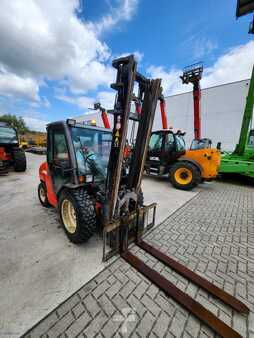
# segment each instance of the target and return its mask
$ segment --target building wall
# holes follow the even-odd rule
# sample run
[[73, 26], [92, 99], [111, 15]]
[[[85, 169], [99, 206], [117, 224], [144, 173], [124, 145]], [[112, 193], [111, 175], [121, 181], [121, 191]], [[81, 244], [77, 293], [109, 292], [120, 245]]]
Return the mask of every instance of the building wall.
[[[221, 142], [223, 150], [233, 150], [237, 142], [238, 142], [246, 98], [248, 92], [249, 80], [244, 80], [236, 82], [208, 88], [202, 90], [201, 103], [201, 123], [202, 127], [201, 136], [211, 138], [215, 147], [217, 142]], [[194, 136], [193, 129], [193, 101], [192, 92], [185, 93], [166, 97], [166, 107], [169, 125], [177, 129], [182, 129], [186, 131], [185, 137], [187, 146], [189, 146]], [[99, 113], [95, 112], [93, 113], [85, 114], [76, 118], [80, 122], [96, 119], [98, 126], [104, 127]], [[156, 112], [153, 130], [162, 129], [160, 112], [158, 104]], [[109, 115], [111, 125], [113, 125], [113, 120], [111, 115]]]
[[[245, 80], [219, 86], [203, 89], [201, 95], [201, 136], [211, 138], [215, 146], [218, 141], [222, 142], [222, 148], [226, 150], [233, 150], [239, 138], [240, 131], [245, 104], [249, 85], [249, 80]], [[166, 97], [166, 106], [169, 125], [186, 131], [186, 142], [188, 146], [194, 137], [193, 126], [194, 124], [193, 119], [194, 115], [193, 110], [193, 101], [192, 92]], [[159, 107], [157, 107], [156, 118], [154, 124], [154, 130], [161, 128], [160, 112]]]

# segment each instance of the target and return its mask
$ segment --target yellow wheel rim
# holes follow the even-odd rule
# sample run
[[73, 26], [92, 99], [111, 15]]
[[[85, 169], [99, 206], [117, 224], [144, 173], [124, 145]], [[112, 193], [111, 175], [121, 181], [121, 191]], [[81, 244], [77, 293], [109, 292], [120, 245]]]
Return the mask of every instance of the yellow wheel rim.
[[43, 187], [42, 185], [39, 190], [40, 198], [43, 203], [45, 203], [46, 199], [46, 193], [44, 188]]
[[176, 170], [174, 174], [175, 181], [179, 184], [183, 185], [187, 185], [187, 184], [191, 183], [193, 176], [192, 171], [186, 168], [180, 168]]
[[67, 231], [72, 234], [75, 233], [77, 226], [76, 213], [74, 208], [72, 204], [68, 199], [64, 199], [61, 206], [61, 214], [64, 225]]

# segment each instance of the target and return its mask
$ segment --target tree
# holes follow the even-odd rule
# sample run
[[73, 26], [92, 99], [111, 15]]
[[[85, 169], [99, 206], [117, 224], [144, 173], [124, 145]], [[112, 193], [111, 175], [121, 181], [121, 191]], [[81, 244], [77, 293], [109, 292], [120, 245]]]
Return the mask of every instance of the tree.
[[29, 131], [29, 128], [27, 127], [25, 122], [23, 118], [22, 117], [18, 117], [14, 115], [9, 114], [5, 114], [1, 116], [0, 117], [0, 122], [4, 122], [8, 123], [8, 124], [16, 129], [18, 129], [17, 130], [19, 134], [23, 134]]

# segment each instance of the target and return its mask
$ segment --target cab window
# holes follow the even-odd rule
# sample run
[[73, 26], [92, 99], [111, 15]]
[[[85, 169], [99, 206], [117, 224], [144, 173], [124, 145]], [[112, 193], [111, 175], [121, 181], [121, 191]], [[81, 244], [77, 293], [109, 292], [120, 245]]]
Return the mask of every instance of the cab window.
[[166, 133], [165, 140], [165, 151], [170, 151], [174, 150], [174, 138], [173, 134], [169, 133], [167, 135]]
[[160, 151], [162, 146], [163, 136], [163, 134], [161, 133], [155, 133], [153, 134], [152, 134], [150, 139], [149, 146], [149, 150], [152, 151]]
[[185, 143], [184, 138], [180, 135], [176, 135], [176, 139], [177, 151], [185, 151]]
[[53, 148], [53, 159], [58, 161], [59, 160], [68, 160], [69, 158], [67, 145], [64, 133], [63, 131], [56, 131], [58, 130], [54, 131], [53, 140], [54, 145]]
[[253, 147], [254, 145], [254, 130], [250, 130], [249, 136], [249, 140], [248, 145]]

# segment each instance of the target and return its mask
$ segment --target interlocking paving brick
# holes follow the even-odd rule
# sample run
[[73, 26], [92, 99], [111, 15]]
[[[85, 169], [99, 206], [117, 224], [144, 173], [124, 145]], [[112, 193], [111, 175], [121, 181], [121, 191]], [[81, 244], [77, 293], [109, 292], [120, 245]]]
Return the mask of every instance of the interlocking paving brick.
[[152, 331], [157, 337], [162, 337], [167, 333], [170, 323], [172, 319], [166, 313], [161, 311], [153, 328]]
[[142, 337], [147, 337], [152, 330], [152, 328], [155, 323], [155, 318], [150, 312], [146, 312], [142, 319], [140, 321], [137, 327], [137, 333]]
[[86, 310], [83, 304], [81, 303], [83, 302], [79, 302], [76, 306], [72, 308], [72, 311], [75, 317], [76, 318], [78, 318], [85, 310], [86, 312]]
[[97, 301], [92, 294], [88, 294], [87, 297], [84, 298], [83, 302], [90, 315], [93, 317], [96, 317], [97, 315], [101, 310], [101, 309]]
[[[250, 314], [248, 318], [235, 312], [231, 308], [187, 280], [146, 253], [136, 246], [131, 247], [131, 251], [185, 292], [198, 301], [245, 337], [254, 338], [254, 196], [252, 187], [217, 182], [201, 193], [177, 211], [147, 235], [146, 240], [159, 249], [244, 302], [250, 307]], [[110, 265], [26, 334], [25, 338], [50, 337], [63, 337], [67, 338], [82, 337], [150, 337], [213, 338], [218, 337], [215, 333], [172, 299], [168, 297], [121, 258], [119, 258]]]
[[68, 302], [64, 302], [57, 310], [58, 317], [60, 318], [62, 317], [68, 312], [76, 305], [81, 301], [77, 295], [74, 295], [70, 298], [69, 298]]
[[72, 323], [66, 331], [65, 334], [66, 332], [67, 337], [71, 337], [69, 338], [76, 337], [80, 332], [84, 331], [83, 330], [87, 324], [91, 319], [91, 316], [87, 313], [89, 312], [84, 312], [81, 316]]
[[108, 317], [102, 311], [92, 320], [90, 325], [88, 325], [84, 331], [83, 330], [84, 335], [90, 338], [91, 337], [93, 337], [100, 332], [103, 325], [108, 321]]
[[75, 319], [71, 311], [67, 313], [67, 314], [57, 321], [53, 327], [51, 327], [47, 333], [47, 335], [49, 338], [53, 338], [57, 337], [61, 334], [65, 332], [68, 327], [69, 327], [71, 323], [73, 323]]
[[113, 314], [116, 310], [116, 308], [110, 300], [106, 295], [107, 294], [104, 294], [97, 300], [98, 304], [101, 308], [106, 314], [109, 317], [113, 315]]

